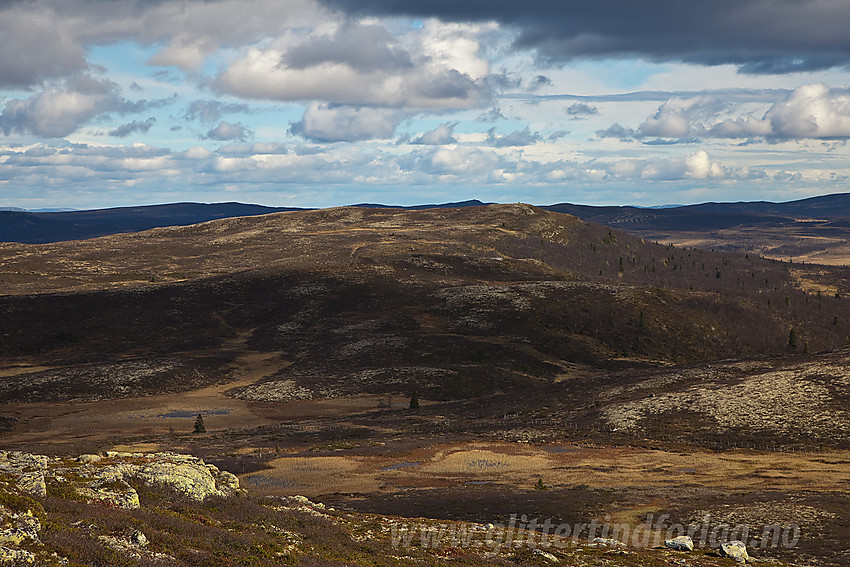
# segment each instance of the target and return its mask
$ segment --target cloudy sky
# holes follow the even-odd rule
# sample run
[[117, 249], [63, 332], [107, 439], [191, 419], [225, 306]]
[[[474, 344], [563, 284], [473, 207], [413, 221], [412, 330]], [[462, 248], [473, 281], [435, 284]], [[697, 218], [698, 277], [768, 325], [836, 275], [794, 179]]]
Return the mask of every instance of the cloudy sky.
[[850, 4], [845, 0], [641, 0], [524, 0], [0, 0], [0, 206], [89, 208], [181, 201], [233, 201], [309, 207], [371, 202], [410, 204], [471, 199], [505, 202], [659, 205], [673, 203], [762, 199], [780, 201], [848, 190], [850, 171]]

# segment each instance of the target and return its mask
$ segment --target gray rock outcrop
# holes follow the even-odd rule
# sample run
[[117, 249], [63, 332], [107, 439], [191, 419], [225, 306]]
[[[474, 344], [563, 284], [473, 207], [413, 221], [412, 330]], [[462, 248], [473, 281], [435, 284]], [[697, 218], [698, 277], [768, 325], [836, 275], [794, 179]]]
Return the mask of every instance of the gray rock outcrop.
[[[104, 455], [84, 454], [73, 460], [18, 452], [0, 451], [0, 473], [10, 476], [13, 482], [6, 486], [19, 496], [42, 498], [50, 493], [75, 498], [81, 497], [91, 503], [126, 509], [140, 509], [141, 502], [134, 486], [151, 485], [169, 488], [192, 500], [201, 501], [212, 496], [227, 497], [240, 493], [239, 481], [236, 476], [193, 456], [174, 453], [144, 453], [108, 452]], [[0, 567], [35, 564], [41, 560], [41, 552], [33, 553], [34, 546], [41, 547], [39, 535], [41, 524], [31, 510], [10, 510], [0, 504]], [[122, 537], [107, 535], [99, 537], [105, 544], [132, 557], [168, 560], [169, 556], [147, 550], [148, 539], [143, 532], [135, 530]]]
[[750, 558], [747, 552], [746, 545], [741, 540], [735, 540], [720, 544], [719, 553], [722, 557], [732, 558], [739, 563], [746, 563]]
[[559, 563], [559, 559], [554, 555], [541, 549], [534, 549], [532, 552], [533, 555], [539, 557], [544, 560], [550, 563]]
[[693, 551], [694, 547], [693, 539], [689, 536], [683, 535], [665, 541], [665, 546], [671, 549], [682, 551]]
[[24, 492], [31, 495], [39, 497], [44, 497], [47, 495], [47, 491], [44, 474], [42, 471], [21, 474], [16, 481], [16, 485]]

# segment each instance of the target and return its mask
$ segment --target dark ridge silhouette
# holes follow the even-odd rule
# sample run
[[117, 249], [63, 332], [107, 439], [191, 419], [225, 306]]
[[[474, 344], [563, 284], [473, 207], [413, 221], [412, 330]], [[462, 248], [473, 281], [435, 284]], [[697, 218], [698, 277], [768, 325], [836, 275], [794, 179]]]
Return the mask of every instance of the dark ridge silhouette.
[[[781, 203], [765, 202], [712, 203], [656, 208], [645, 208], [630, 206], [595, 206], [561, 203], [539, 207], [546, 210], [571, 214], [581, 219], [632, 232], [645, 238], [662, 239], [675, 234], [756, 228], [760, 230], [785, 230], [794, 229], [817, 230], [821, 236], [846, 236], [850, 223], [850, 193], [840, 193]], [[212, 220], [311, 209], [287, 207], [271, 207], [233, 202], [209, 204], [187, 202], [179, 203], [81, 211], [35, 212], [0, 209], [0, 242], [49, 243], [71, 240], [79, 240], [121, 233], [137, 232], [153, 228], [190, 225]], [[350, 205], [358, 208], [416, 210], [475, 207], [491, 204], [475, 199], [457, 202], [405, 206], [364, 203]]]
[[624, 229], [638, 228], [644, 230], [714, 230], [750, 226], [792, 226], [802, 221], [808, 222], [817, 221], [828, 223], [850, 218], [850, 193], [840, 193], [781, 203], [763, 201], [728, 203], [708, 203], [660, 208], [643, 208], [631, 206], [592, 206], [563, 203], [540, 207], [548, 210], [571, 214], [584, 220]]
[[474, 206], [481, 206], [489, 204], [476, 199], [454, 202], [439, 204], [429, 204], [408, 206], [390, 205], [367, 203], [363, 203], [352, 205], [352, 207], [369, 208], [379, 208], [413, 210], [421, 210], [445, 208], [460, 208]]
[[121, 233], [137, 232], [153, 228], [188, 225], [225, 218], [262, 215], [271, 213], [304, 210], [297, 208], [271, 207], [233, 202], [209, 204], [186, 202], [169, 204], [101, 209], [96, 210], [57, 212], [37, 212], [0, 211], [0, 241], [26, 243], [49, 243], [72, 240], [80, 240]]

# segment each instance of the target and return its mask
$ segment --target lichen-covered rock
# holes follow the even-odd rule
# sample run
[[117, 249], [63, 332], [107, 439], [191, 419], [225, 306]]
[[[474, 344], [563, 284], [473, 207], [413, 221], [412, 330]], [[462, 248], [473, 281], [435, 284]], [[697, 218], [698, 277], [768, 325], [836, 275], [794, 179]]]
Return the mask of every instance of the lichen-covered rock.
[[137, 491], [125, 481], [122, 479], [113, 479], [108, 481], [98, 480], [88, 486], [78, 489], [78, 493], [92, 503], [100, 503], [110, 507], [126, 509], [139, 509], [141, 506]]
[[44, 474], [42, 471], [23, 473], [17, 480], [16, 484], [18, 488], [27, 493], [39, 497], [44, 497], [47, 495], [47, 491]]
[[[193, 500], [201, 501], [210, 496], [227, 496], [232, 495], [233, 490], [228, 486], [223, 485], [219, 486], [209, 467], [204, 464], [202, 460], [192, 457], [186, 458], [180, 456], [161, 460], [157, 460], [140, 466], [136, 471], [136, 476], [146, 482], [171, 488]], [[232, 483], [232, 478], [227, 480]], [[238, 478], [236, 484], [238, 488]]]
[[213, 465], [206, 465], [215, 479], [218, 486], [219, 490], [239, 491], [240, 486], [238, 477], [232, 473], [220, 470]]
[[0, 471], [16, 474], [20, 474], [39, 471], [43, 471], [47, 468], [49, 460], [47, 456], [30, 454], [29, 453], [0, 451]]
[[146, 546], [148, 544], [148, 540], [144, 533], [138, 530], [136, 530], [131, 534], [129, 538], [130, 542], [137, 546], [142, 547]]
[[168, 555], [154, 552], [145, 548], [148, 543], [147, 537], [140, 531], [136, 530], [127, 537], [120, 537], [109, 535], [100, 535], [97, 539], [106, 546], [120, 553], [138, 561], [145, 558], [153, 560], [159, 564], [174, 564], [174, 558]]
[[550, 553], [540, 549], [534, 549], [532, 553], [533, 555], [541, 558], [551, 563], [558, 563], [559, 559], [554, 555]]
[[105, 455], [108, 458], [120, 458], [124, 459], [129, 458], [141, 458], [145, 456], [143, 453], [119, 452], [113, 451], [106, 451]]
[[239, 490], [239, 479], [231, 473], [219, 469], [194, 456], [169, 453], [148, 454], [107, 452], [107, 458], [123, 460], [120, 462], [96, 468], [92, 471], [96, 479], [87, 487], [101, 496], [98, 497], [88, 492], [87, 498], [102, 500], [126, 508], [139, 508], [138, 495], [127, 482], [134, 480], [153, 485], [168, 487], [193, 500], [201, 501], [210, 496], [231, 496]]
[[593, 547], [603, 547], [618, 548], [625, 547], [626, 544], [616, 539], [609, 538], [605, 538], [597, 537], [592, 542]]
[[25, 514], [13, 514], [7, 517], [5, 523], [12, 525], [4, 529], [0, 530], [0, 544], [17, 546], [26, 541], [40, 543], [39, 532], [41, 529], [41, 525], [38, 519], [29, 512]]
[[96, 463], [102, 460], [102, 456], [95, 454], [81, 454], [77, 459], [78, 462], [86, 464], [91, 464]]
[[739, 563], [744, 563], [750, 559], [750, 558], [747, 552], [746, 545], [740, 539], [720, 544], [719, 553], [722, 557], [732, 558]]
[[35, 563], [36, 556], [33, 553], [23, 550], [14, 549], [0, 546], [0, 567], [16, 567], [22, 565], [30, 565]]
[[689, 536], [683, 535], [665, 541], [665, 544], [668, 548], [680, 551], [693, 551], [694, 547], [693, 539]]
[[87, 479], [83, 482], [71, 483], [70, 489], [90, 501], [127, 509], [138, 509], [140, 505], [138, 494], [130, 483], [140, 482], [160, 486], [169, 487], [191, 499], [201, 501], [210, 496], [230, 497], [240, 491], [238, 478], [231, 473], [224, 471], [193, 456], [174, 453], [158, 453], [150, 454], [108, 451], [105, 458], [94, 454], [82, 454], [75, 460], [80, 464], [68, 469], [61, 459], [50, 459], [46, 456], [15, 452], [0, 451], [0, 472], [7, 472], [17, 476], [17, 487], [21, 492], [40, 497], [47, 496], [46, 476], [61, 483], [67, 483], [66, 475], [71, 471], [74, 477]]

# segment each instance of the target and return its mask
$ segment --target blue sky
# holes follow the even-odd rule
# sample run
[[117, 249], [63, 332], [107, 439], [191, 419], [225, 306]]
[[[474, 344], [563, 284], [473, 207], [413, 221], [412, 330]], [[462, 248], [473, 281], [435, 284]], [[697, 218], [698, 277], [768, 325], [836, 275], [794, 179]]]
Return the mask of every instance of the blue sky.
[[89, 208], [183, 201], [237, 201], [286, 206], [322, 207], [365, 202], [408, 204], [474, 199], [508, 202], [648, 205], [758, 199], [780, 201], [848, 190], [850, 159], [850, 44], [842, 22], [850, 21], [850, 6], [842, 0], [719, 0], [704, 6], [669, 0], [600, 0], [596, 3], [497, 0], [464, 2], [375, 0], [184, 0], [180, 2], [125, 0], [8, 0], [0, 3], [0, 206]]

